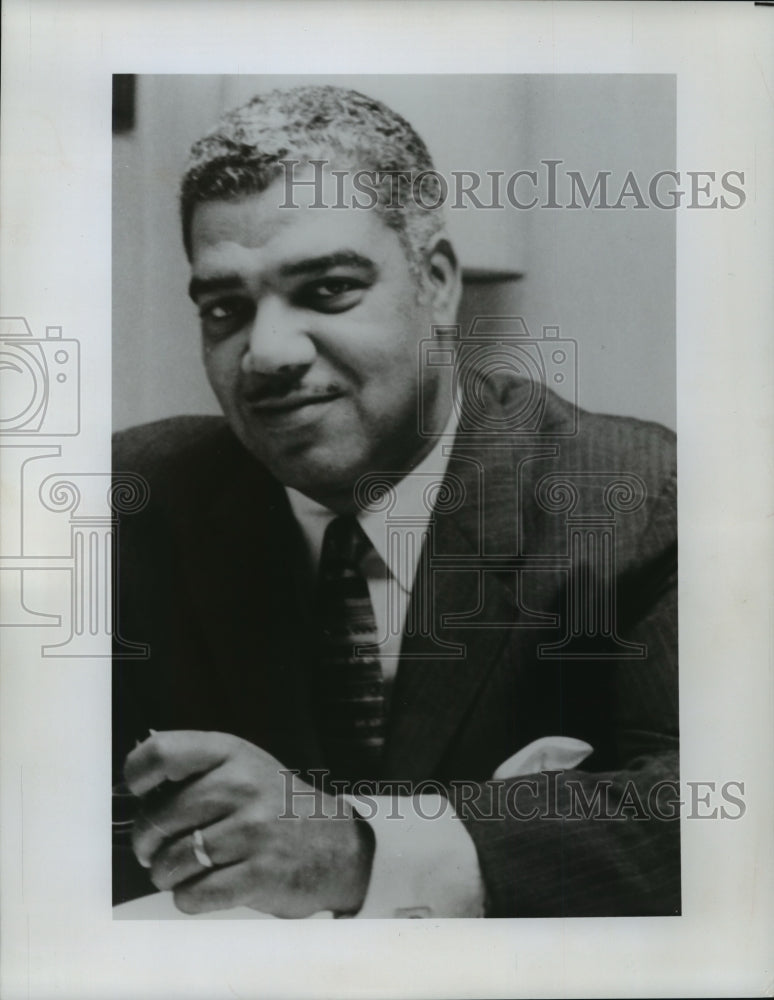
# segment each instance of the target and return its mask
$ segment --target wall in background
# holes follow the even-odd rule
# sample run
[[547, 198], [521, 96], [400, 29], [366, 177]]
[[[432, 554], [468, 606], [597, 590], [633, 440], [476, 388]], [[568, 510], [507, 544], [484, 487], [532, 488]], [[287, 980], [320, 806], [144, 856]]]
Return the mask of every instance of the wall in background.
[[[557, 201], [569, 202], [565, 171], [577, 170], [590, 186], [599, 171], [609, 171], [612, 202], [630, 169], [645, 186], [655, 173], [675, 167], [675, 93], [673, 76], [487, 76], [359, 76], [358, 77], [142, 76], [137, 81], [134, 130], [114, 137], [113, 218], [113, 421], [115, 429], [177, 413], [219, 413], [200, 363], [196, 314], [186, 295], [188, 270], [180, 239], [176, 191], [190, 144], [210, 127], [221, 112], [262, 90], [304, 82], [327, 82], [353, 87], [383, 100], [409, 119], [425, 140], [441, 173], [532, 170], [538, 174], [540, 204], [547, 200], [545, 160], [559, 160]], [[467, 284], [460, 319], [466, 325], [476, 315], [522, 315], [534, 337], [552, 325], [578, 343], [579, 401], [589, 409], [633, 415], [675, 426], [675, 213], [654, 208], [636, 209], [629, 198], [624, 209], [470, 209], [449, 212], [450, 233], [467, 268], [522, 272], [520, 281]], [[527, 201], [530, 183], [520, 182], [519, 196]]]

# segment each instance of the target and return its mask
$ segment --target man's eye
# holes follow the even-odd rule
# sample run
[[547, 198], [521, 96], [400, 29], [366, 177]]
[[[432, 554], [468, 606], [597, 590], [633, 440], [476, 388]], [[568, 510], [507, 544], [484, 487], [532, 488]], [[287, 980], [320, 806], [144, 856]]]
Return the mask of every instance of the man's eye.
[[307, 307], [323, 311], [335, 312], [344, 311], [358, 304], [367, 286], [364, 282], [351, 278], [325, 278], [308, 284], [301, 289], [298, 297], [301, 304]]
[[218, 320], [227, 319], [234, 312], [229, 307], [222, 305], [215, 305], [202, 311], [202, 315], [208, 318]]
[[315, 287], [316, 293], [322, 297], [333, 297], [353, 289], [354, 283], [346, 279], [327, 279], [318, 283]]
[[203, 305], [199, 308], [199, 314], [203, 335], [211, 339], [217, 339], [228, 335], [242, 328], [249, 320], [252, 307], [251, 304], [238, 299], [221, 300]]

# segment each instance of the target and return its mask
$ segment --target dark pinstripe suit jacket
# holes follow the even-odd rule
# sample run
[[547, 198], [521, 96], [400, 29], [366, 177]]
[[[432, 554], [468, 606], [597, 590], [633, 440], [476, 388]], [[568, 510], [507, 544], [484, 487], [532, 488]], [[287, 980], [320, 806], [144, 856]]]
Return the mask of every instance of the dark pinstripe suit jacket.
[[[655, 424], [585, 413], [550, 394], [536, 433], [458, 436], [447, 473], [463, 501], [435, 509], [422, 577], [411, 598], [416, 612], [419, 591], [426, 593], [432, 628], [405, 637], [394, 690], [383, 778], [415, 782], [432, 777], [447, 786], [476, 845], [492, 916], [675, 914], [680, 906], [679, 821], [669, 819], [670, 782], [678, 778], [675, 456], [672, 433]], [[309, 583], [302, 540], [281, 486], [248, 455], [220, 418], [189, 417], [138, 427], [117, 436], [113, 470], [140, 473], [150, 484], [150, 503], [120, 523], [118, 629], [123, 638], [150, 644], [149, 659], [114, 658], [114, 767], [150, 727], [219, 730], [241, 735], [301, 772], [326, 765], [317, 742], [306, 671], [314, 656], [309, 623]], [[558, 734], [584, 739], [596, 749], [579, 770], [530, 776], [531, 785], [489, 781], [498, 764], [535, 739]], [[492, 416], [523, 412], [525, 384], [505, 383], [486, 403]], [[144, 875], [117, 857], [117, 900], [149, 890]]]

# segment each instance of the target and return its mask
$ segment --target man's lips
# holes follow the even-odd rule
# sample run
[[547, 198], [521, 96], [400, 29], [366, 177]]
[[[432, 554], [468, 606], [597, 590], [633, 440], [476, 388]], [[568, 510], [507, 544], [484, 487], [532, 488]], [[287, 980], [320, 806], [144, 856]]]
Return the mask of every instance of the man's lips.
[[279, 396], [275, 395], [269, 396], [245, 397], [246, 406], [251, 410], [266, 414], [280, 414], [295, 411], [307, 407], [332, 401], [342, 395], [337, 391], [329, 390], [318, 392], [290, 392]]

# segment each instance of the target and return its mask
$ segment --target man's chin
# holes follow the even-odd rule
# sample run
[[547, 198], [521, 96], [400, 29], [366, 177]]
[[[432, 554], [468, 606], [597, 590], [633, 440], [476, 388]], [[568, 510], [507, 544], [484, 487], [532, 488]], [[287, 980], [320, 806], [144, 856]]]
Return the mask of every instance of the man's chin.
[[264, 458], [264, 464], [282, 485], [296, 490], [326, 506], [342, 510], [354, 509], [355, 486], [368, 467], [365, 463], [354, 460], [350, 463], [343, 463], [340, 454], [323, 453], [321, 449], [315, 449], [313, 454]]

